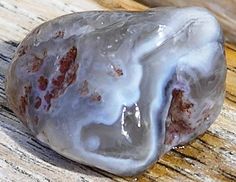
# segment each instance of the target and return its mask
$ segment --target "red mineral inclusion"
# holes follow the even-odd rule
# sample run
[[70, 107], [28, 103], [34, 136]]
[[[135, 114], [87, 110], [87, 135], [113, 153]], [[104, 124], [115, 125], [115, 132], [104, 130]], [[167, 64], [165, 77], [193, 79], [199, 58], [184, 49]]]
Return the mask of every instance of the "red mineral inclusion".
[[123, 73], [122, 69], [118, 68], [115, 69], [116, 75], [118, 77], [123, 76]]
[[95, 94], [91, 95], [90, 99], [91, 97], [91, 101], [96, 102], [100, 102], [102, 100], [102, 96], [98, 93], [93, 93]]
[[28, 104], [28, 100], [30, 92], [31, 94], [32, 88], [31, 86], [24, 86], [24, 95], [20, 97], [19, 107], [19, 111], [21, 115], [24, 115], [26, 111], [26, 107]]
[[70, 68], [75, 61], [77, 54], [77, 49], [76, 47], [72, 47], [66, 55], [66, 56], [61, 59], [59, 63], [60, 63], [60, 67], [59, 69], [62, 74], [66, 74], [66, 72], [68, 72]]
[[179, 136], [191, 133], [193, 129], [186, 120], [188, 119], [186, 117], [190, 118], [191, 116], [191, 109], [192, 109], [194, 105], [188, 101], [186, 100], [184, 100], [184, 92], [181, 90], [174, 89], [172, 93], [172, 98], [171, 105], [169, 110], [168, 117], [171, 120], [170, 123], [168, 123], [165, 143], [167, 144], [171, 144], [172, 141], [177, 134]]
[[38, 88], [42, 91], [46, 90], [48, 83], [47, 77], [46, 79], [44, 76], [40, 76], [39, 80], [38, 78], [38, 84], [39, 82]]
[[43, 63], [43, 59], [41, 59], [35, 56], [33, 60], [33, 62], [31, 70], [32, 72], [36, 72], [39, 71], [40, 68]]
[[61, 87], [63, 82], [64, 82], [65, 78], [65, 75], [59, 75], [57, 78], [52, 80], [52, 84], [56, 87]]
[[20, 97], [20, 101], [19, 110], [21, 115], [25, 114], [26, 110], [26, 106], [28, 105], [27, 97], [26, 96], [22, 96]]
[[19, 57], [25, 55], [28, 48], [28, 46], [25, 46], [21, 45], [18, 51], [18, 55]]
[[53, 95], [51, 93], [47, 92], [48, 93], [44, 96], [45, 102], [46, 100], [47, 106], [44, 108], [48, 111], [50, 109], [51, 105], [51, 100], [53, 97]]
[[89, 94], [88, 81], [86, 80], [84, 80], [82, 84], [81, 88], [79, 88], [79, 94], [82, 96], [87, 96]]
[[55, 33], [55, 38], [54, 36], [55, 40], [57, 38], [63, 38], [65, 33], [63, 32], [65, 31], [59, 31]]
[[75, 62], [77, 55], [77, 48], [73, 46], [59, 62], [59, 68], [60, 74], [52, 79], [52, 86], [50, 90], [48, 91], [44, 97], [45, 100], [47, 104], [46, 110], [49, 110], [51, 106], [51, 100], [54, 99], [58, 98], [61, 94], [62, 95], [67, 88], [69, 86], [75, 81], [76, 77], [76, 73], [79, 65]]
[[37, 109], [41, 106], [41, 102], [42, 102], [40, 97], [38, 95], [35, 100], [35, 105], [33, 106]]

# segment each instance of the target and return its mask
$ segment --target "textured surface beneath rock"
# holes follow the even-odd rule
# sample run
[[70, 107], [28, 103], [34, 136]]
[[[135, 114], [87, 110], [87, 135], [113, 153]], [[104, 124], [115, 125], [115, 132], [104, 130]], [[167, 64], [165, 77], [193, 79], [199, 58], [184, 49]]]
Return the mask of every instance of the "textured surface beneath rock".
[[221, 24], [225, 34], [226, 41], [229, 42], [236, 44], [236, 20], [235, 22], [236, 16], [236, 1], [234, 0], [223, 0], [225, 1], [219, 0], [213, 0], [209, 1], [201, 0], [164, 0], [166, 1], [158, 0], [138, 0], [136, 1], [141, 2], [151, 7], [166, 6], [174, 6], [181, 7], [194, 6], [198, 6], [207, 8], [212, 12], [213, 12]]
[[[98, 167], [117, 174], [134, 173], [144, 169], [153, 162], [165, 151], [178, 144], [186, 142], [204, 132], [215, 119], [219, 113], [223, 100], [223, 96], [225, 73], [225, 66], [222, 47], [221, 31], [215, 19], [204, 10], [192, 8], [188, 9], [161, 9], [149, 12], [139, 13], [115, 12], [93, 12], [76, 14], [63, 17], [42, 25], [23, 41], [11, 67], [7, 90], [9, 99], [13, 109], [38, 138], [60, 153], [74, 160]], [[184, 120], [184, 130], [176, 129], [180, 120]], [[170, 119], [181, 111], [180, 118]], [[21, 75], [15, 81], [15, 75]]]

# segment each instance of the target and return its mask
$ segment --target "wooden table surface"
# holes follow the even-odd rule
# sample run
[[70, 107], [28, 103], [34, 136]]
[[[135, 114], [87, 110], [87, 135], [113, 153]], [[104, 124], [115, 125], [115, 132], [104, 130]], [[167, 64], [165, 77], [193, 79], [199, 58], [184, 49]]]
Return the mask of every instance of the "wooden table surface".
[[[234, 46], [227, 45], [226, 50], [228, 70], [226, 100], [220, 116], [217, 120], [204, 135], [198, 138], [191, 143], [183, 147], [174, 149], [166, 155], [149, 170], [139, 176], [131, 178], [121, 178], [96, 169], [78, 164], [63, 157], [39, 143], [20, 122], [18, 118], [8, 109], [5, 95], [4, 86], [5, 74], [18, 44], [26, 35], [31, 30], [36, 26], [55, 17], [72, 12], [90, 10], [100, 10], [105, 8], [99, 5], [94, 0], [0, 0], [0, 105], [0, 182], [6, 182], [18, 181], [23, 182], [33, 181], [46, 182], [52, 181], [59, 182], [66, 181], [73, 182], [84, 181], [82, 182], [92, 181], [176, 181], [236, 181], [236, 50]], [[123, 0], [110, 5], [110, 6], [122, 7], [131, 10], [141, 10], [147, 8], [130, 0], [125, 1]]]

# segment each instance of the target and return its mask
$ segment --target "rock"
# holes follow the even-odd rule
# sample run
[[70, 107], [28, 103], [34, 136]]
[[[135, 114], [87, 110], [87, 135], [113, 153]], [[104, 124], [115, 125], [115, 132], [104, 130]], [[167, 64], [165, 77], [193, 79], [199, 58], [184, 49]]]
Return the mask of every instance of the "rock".
[[185, 144], [206, 131], [219, 114], [224, 98], [226, 69], [223, 44], [223, 37], [220, 27], [215, 18], [204, 9], [196, 8], [159, 8], [144, 12], [93, 12], [75, 13], [54, 19], [39, 26], [28, 35], [19, 46], [9, 70], [7, 77], [6, 92], [9, 103], [12, 109], [21, 120], [41, 142], [45, 143], [60, 154], [78, 162], [99, 168], [118, 175], [134, 175], [143, 171], [157, 160], [174, 146]]

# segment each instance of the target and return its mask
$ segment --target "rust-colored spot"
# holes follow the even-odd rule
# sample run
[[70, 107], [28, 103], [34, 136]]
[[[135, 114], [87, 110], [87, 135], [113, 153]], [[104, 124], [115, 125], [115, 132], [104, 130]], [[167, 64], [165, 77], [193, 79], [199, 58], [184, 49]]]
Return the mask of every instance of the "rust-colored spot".
[[47, 92], [45, 96], [44, 97], [44, 98], [47, 103], [47, 105], [45, 109], [48, 111], [50, 109], [51, 105], [51, 100], [53, 97], [53, 95], [51, 93]]
[[88, 81], [86, 80], [84, 80], [82, 84], [81, 88], [79, 88], [79, 93], [81, 96], [85, 96], [88, 95], [89, 91], [88, 85]]
[[65, 75], [63, 74], [64, 75], [60, 75], [55, 79], [53, 79], [52, 84], [56, 86], [57, 87], [61, 87], [65, 79]]
[[26, 110], [26, 105], [27, 107], [28, 103], [26, 96], [21, 96], [20, 99], [19, 110], [21, 115], [25, 114]]
[[117, 77], [123, 76], [123, 70], [119, 68], [115, 68], [115, 72]]
[[55, 33], [55, 37], [53, 38], [63, 38], [64, 36], [64, 31], [59, 31]]
[[173, 96], [172, 103], [176, 103], [178, 104], [174, 104], [173, 108], [175, 109], [179, 109], [182, 112], [190, 112], [190, 110], [193, 106], [193, 104], [189, 102], [186, 101], [185, 103], [183, 100], [183, 91], [181, 90], [174, 89], [172, 93], [172, 98]]
[[60, 88], [54, 87], [56, 88], [52, 89], [50, 93], [51, 93], [53, 99], [54, 98], [58, 98], [60, 94], [61, 95], [62, 94]]
[[91, 97], [91, 101], [96, 102], [100, 102], [102, 100], [102, 96], [98, 93], [93, 93], [95, 94], [91, 95], [90, 99]]
[[18, 55], [19, 57], [24, 55], [24, 53], [25, 55], [28, 48], [28, 46], [21, 46], [18, 51]]
[[41, 106], [41, 102], [42, 102], [40, 97], [38, 95], [35, 100], [34, 108], [35, 107], [37, 109]]
[[33, 61], [31, 70], [33, 71], [31, 72], [35, 72], [39, 71], [39, 70], [41, 67], [43, 63], [43, 59], [39, 58], [35, 56], [33, 60], [31, 61]]
[[172, 93], [172, 99], [170, 108], [168, 113], [168, 117], [170, 121], [171, 122], [167, 123], [166, 135], [165, 144], [171, 144], [175, 136], [180, 136], [184, 135], [189, 134], [191, 133], [193, 129], [188, 122], [189, 117], [190, 119], [191, 113], [191, 109], [192, 109], [194, 105], [187, 100], [184, 100], [184, 93], [182, 90], [174, 89]]
[[47, 92], [45, 96], [44, 97], [45, 101], [49, 104], [50, 104], [51, 100], [53, 97], [53, 95], [48, 92]]
[[66, 73], [70, 68], [71, 64], [73, 64], [73, 61], [74, 63], [77, 55], [77, 49], [76, 47], [72, 47], [66, 55], [66, 56], [61, 59], [60, 62], [60, 67], [59, 69], [61, 73]]
[[40, 76], [39, 80], [38, 78], [38, 84], [39, 82], [38, 88], [43, 91], [46, 90], [48, 83], [47, 77], [46, 79], [44, 76]]
[[66, 83], [69, 85], [73, 83], [76, 79], [76, 72], [78, 68], [78, 64], [73, 64], [70, 69], [70, 72], [69, 70], [66, 78]]
[[76, 57], [77, 55], [77, 49], [76, 47], [72, 47], [60, 61], [59, 59], [59, 68], [60, 74], [55, 77], [53, 77], [51, 82], [52, 84], [51, 91], [50, 89], [44, 97], [44, 98], [47, 103], [47, 106], [44, 108], [48, 111], [50, 109], [51, 105], [51, 100], [57, 98], [64, 93], [64, 92], [76, 79], [76, 73], [79, 66], [76, 62], [75, 64]]
[[30, 85], [26, 85], [28, 86], [24, 86], [24, 95], [20, 97], [19, 102], [19, 111], [21, 115], [24, 115], [26, 112], [26, 107], [28, 104], [29, 95], [30, 95], [32, 90], [32, 86]]

